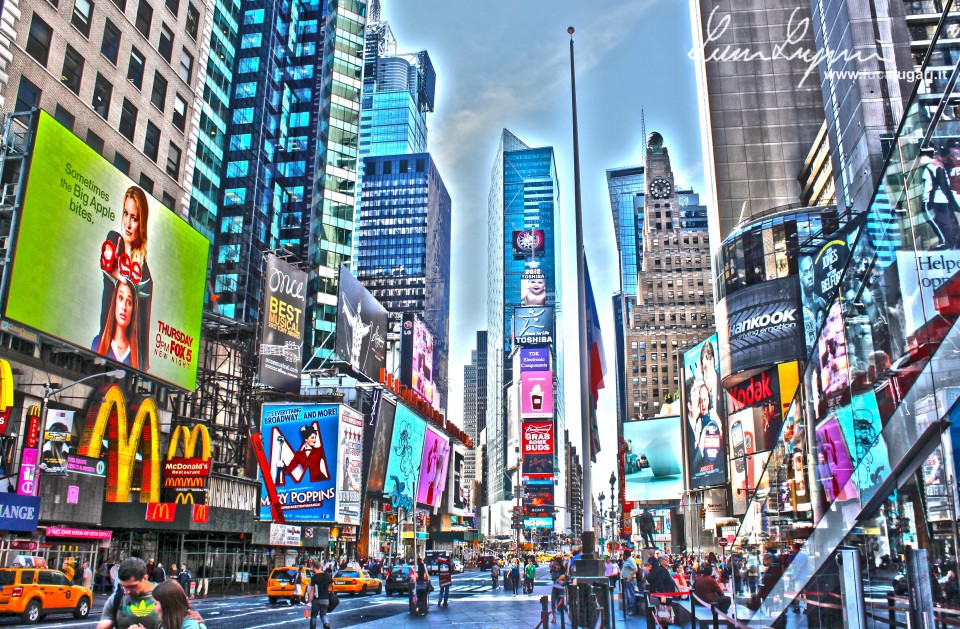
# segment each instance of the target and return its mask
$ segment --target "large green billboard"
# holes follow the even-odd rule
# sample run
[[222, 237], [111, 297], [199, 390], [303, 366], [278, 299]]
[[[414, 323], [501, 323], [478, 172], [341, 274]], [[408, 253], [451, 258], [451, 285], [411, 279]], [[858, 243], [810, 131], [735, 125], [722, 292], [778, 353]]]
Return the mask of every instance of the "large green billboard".
[[195, 387], [209, 241], [44, 112], [40, 112], [22, 211], [5, 313], [6, 317], [174, 385], [191, 390]]

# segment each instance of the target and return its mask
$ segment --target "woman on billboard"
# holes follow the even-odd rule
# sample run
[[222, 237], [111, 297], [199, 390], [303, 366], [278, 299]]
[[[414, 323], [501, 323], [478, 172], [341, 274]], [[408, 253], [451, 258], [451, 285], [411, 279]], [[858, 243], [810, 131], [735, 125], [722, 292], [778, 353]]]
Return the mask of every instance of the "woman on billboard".
[[138, 319], [136, 289], [129, 279], [121, 279], [113, 289], [105, 323], [101, 327], [101, 331], [92, 341], [91, 349], [99, 354], [135, 369], [139, 369], [139, 350]]
[[152, 305], [152, 285], [147, 256], [149, 206], [146, 193], [138, 186], [131, 186], [124, 195], [120, 232], [110, 230], [101, 248], [100, 266], [103, 272], [103, 287], [100, 326], [101, 331], [107, 325], [116, 289], [124, 279], [134, 287], [136, 302], [136, 325], [134, 329], [138, 331], [134, 368], [144, 371], [149, 370], [149, 351], [150, 317]]

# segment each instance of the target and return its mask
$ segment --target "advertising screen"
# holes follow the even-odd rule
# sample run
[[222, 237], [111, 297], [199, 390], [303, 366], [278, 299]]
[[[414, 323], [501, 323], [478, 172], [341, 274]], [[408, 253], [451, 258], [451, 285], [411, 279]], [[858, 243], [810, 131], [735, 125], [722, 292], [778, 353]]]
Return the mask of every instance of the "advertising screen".
[[535, 484], [527, 483], [524, 487], [523, 510], [524, 516], [540, 517], [554, 514], [554, 485], [550, 482], [542, 484]]
[[364, 436], [366, 442], [369, 431], [372, 442], [368, 454], [366, 448], [364, 460], [369, 468], [367, 479], [367, 489], [371, 492], [382, 492], [384, 488], [386, 471], [389, 457], [384, 454], [389, 452], [394, 426], [395, 416], [397, 407], [394, 402], [384, 399], [379, 406], [375, 427], [367, 427]]
[[891, 472], [886, 444], [881, 435], [882, 425], [875, 392], [873, 390], [852, 397], [850, 405], [837, 409], [836, 414], [845, 443], [853, 445], [849, 450], [855, 469], [855, 480], [862, 501], [868, 501], [874, 494], [882, 482]]
[[679, 417], [666, 417], [627, 422], [623, 423], [623, 433], [627, 446], [625, 457], [625, 500], [630, 501], [652, 501], [679, 500], [683, 489], [681, 457], [681, 426]]
[[816, 468], [817, 480], [820, 485], [828, 506], [837, 501], [852, 500], [856, 498], [856, 488], [848, 482], [853, 474], [853, 465], [843, 437], [842, 431], [836, 417], [831, 414], [816, 427], [815, 437], [816, 441]]
[[782, 502], [792, 510], [796, 519], [805, 520], [812, 520], [812, 507], [808, 468], [807, 444], [805, 424], [800, 415], [800, 404], [795, 404], [784, 417], [784, 424], [782, 433], [784, 458], [786, 462], [786, 480]]
[[44, 474], [67, 475], [67, 462], [71, 452], [71, 444], [75, 413], [73, 411], [53, 410], [47, 409], [43, 437], [44, 443], [40, 458], [40, 469]]
[[825, 324], [819, 338], [819, 352], [821, 380], [821, 389], [826, 397], [843, 392], [849, 381], [847, 344], [846, 344], [842, 306], [839, 302], [835, 302], [828, 312]]
[[423, 449], [417, 493], [417, 500], [420, 504], [432, 506], [435, 510], [439, 507], [447, 479], [447, 469], [450, 452], [450, 442], [448, 438], [428, 425], [426, 432]]
[[523, 422], [521, 430], [521, 451], [523, 459], [522, 475], [527, 478], [554, 478], [555, 430], [553, 420], [549, 421], [529, 421]]
[[523, 347], [550, 347], [554, 341], [554, 309], [550, 307], [519, 307], [514, 309], [513, 326], [513, 339], [516, 346]]
[[337, 481], [337, 511], [336, 522], [348, 524], [360, 524], [361, 514], [362, 482], [362, 451], [364, 423], [362, 414], [346, 406], [341, 406], [339, 430], [339, 448], [337, 460], [339, 461], [339, 477]]
[[471, 514], [471, 494], [470, 479], [467, 478], [466, 459], [464, 452], [454, 449], [452, 457], [452, 468], [450, 494], [450, 498], [451, 512], [456, 515], [465, 516]]
[[373, 296], [360, 283], [345, 266], [341, 264], [339, 278], [338, 311], [336, 327], [335, 353], [351, 365], [353, 369], [375, 380], [379, 378], [380, 370], [385, 365], [387, 326], [387, 312]]
[[305, 322], [307, 273], [282, 260], [274, 254], [268, 254], [265, 261], [264, 278], [264, 300], [261, 318], [258, 377], [263, 384], [287, 392], [300, 393], [300, 373]]
[[5, 317], [189, 391], [195, 388], [209, 241], [133, 182], [46, 113], [40, 112], [29, 176], [25, 193]]
[[808, 354], [812, 351], [816, 336], [825, 322], [827, 305], [832, 302], [841, 278], [842, 271], [849, 257], [850, 248], [847, 239], [856, 236], [855, 224], [847, 225], [830, 236], [825, 243], [814, 249], [804, 251], [799, 259], [799, 273], [806, 347]]
[[409, 387], [424, 399], [432, 403], [434, 396], [433, 368], [434, 352], [434, 341], [433, 336], [423, 321], [413, 313], [404, 313], [402, 324], [400, 377], [401, 383]]
[[424, 447], [426, 428], [426, 422], [415, 414], [403, 404], [397, 404], [393, 433], [390, 445], [384, 492], [390, 499], [393, 508], [400, 508], [410, 511], [414, 506], [414, 486], [420, 477], [421, 457]]
[[541, 418], [552, 418], [554, 411], [554, 398], [553, 375], [552, 371], [529, 371], [521, 372], [520, 387], [520, 414], [522, 419]]
[[755, 493], [768, 486], [767, 477], [760, 478], [770, 455], [769, 451], [750, 455], [735, 462], [731, 472], [734, 515], [742, 515], [746, 512], [748, 503]]
[[520, 350], [519, 354], [520, 358], [520, 372], [533, 371], [550, 371], [550, 352], [549, 348], [525, 348]]
[[[341, 419], [347, 417], [349, 430], [358, 432], [358, 439], [362, 439], [362, 421], [354, 411], [337, 404], [297, 404], [269, 403], [263, 405], [261, 413], [261, 429], [268, 468], [277, 492], [281, 509], [287, 522], [337, 522], [337, 495], [343, 487], [344, 477], [352, 474], [340, 468], [340, 454], [351, 450], [340, 443], [346, 432], [341, 426]], [[260, 520], [272, 520], [267, 490], [261, 479]], [[344, 503], [348, 510], [352, 501]]]
[[526, 268], [521, 277], [521, 305], [534, 307], [537, 306], [543, 306], [547, 305], [546, 277], [541, 268]]
[[513, 231], [512, 236], [512, 248], [514, 257], [519, 258], [530, 257], [536, 254], [544, 252], [545, 244], [544, 232], [541, 230], [521, 230]]
[[719, 369], [717, 361], [717, 335], [713, 335], [684, 354], [685, 410], [689, 449], [688, 456], [690, 487], [694, 489], [721, 484], [726, 481], [726, 461], [727, 451], [724, 426], [721, 416], [720, 403], [723, 398], [722, 389], [719, 384]]

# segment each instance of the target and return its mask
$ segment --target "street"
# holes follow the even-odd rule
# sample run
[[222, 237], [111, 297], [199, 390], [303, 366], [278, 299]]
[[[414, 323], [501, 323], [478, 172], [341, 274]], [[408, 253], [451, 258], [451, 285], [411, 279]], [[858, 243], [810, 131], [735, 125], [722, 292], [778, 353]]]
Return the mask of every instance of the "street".
[[[431, 578], [436, 589], [431, 594], [431, 612], [426, 619], [409, 616], [406, 596], [379, 595], [357, 596], [341, 595], [337, 610], [328, 616], [333, 627], [352, 627], [365, 626], [389, 618], [391, 627], [422, 625], [463, 627], [467, 617], [480, 622], [485, 629], [497, 626], [498, 615], [514, 621], [498, 625], [503, 628], [523, 626], [533, 627], [539, 620], [539, 596], [549, 593], [550, 582], [547, 567], [538, 568], [535, 595], [514, 597], [502, 589], [492, 592], [489, 571], [470, 570], [454, 576], [450, 596], [450, 607], [436, 607], [438, 592], [436, 575]], [[208, 629], [264, 629], [268, 627], [306, 627], [308, 623], [304, 618], [304, 606], [291, 606], [285, 603], [270, 607], [265, 594], [250, 594], [242, 596], [193, 601], [194, 607], [203, 617]], [[92, 629], [96, 626], [105, 597], [98, 596], [89, 620], [75, 621], [69, 616], [52, 616], [40, 622], [37, 626], [64, 626], [73, 629]], [[17, 617], [0, 618], [0, 627], [22, 626]], [[465, 599], [472, 603], [469, 612], [456, 604]]]

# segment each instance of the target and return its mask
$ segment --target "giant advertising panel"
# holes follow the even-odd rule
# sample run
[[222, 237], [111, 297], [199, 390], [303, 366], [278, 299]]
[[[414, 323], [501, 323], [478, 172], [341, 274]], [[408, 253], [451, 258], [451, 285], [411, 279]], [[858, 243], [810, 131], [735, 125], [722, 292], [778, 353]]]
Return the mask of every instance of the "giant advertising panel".
[[401, 508], [408, 511], [414, 508], [414, 486], [420, 477], [421, 457], [424, 447], [426, 428], [426, 422], [403, 404], [398, 404], [396, 411], [387, 467], [384, 493], [390, 500], [393, 508]]
[[421, 504], [431, 506], [435, 511], [439, 508], [442, 495], [447, 483], [447, 469], [450, 452], [450, 442], [448, 437], [428, 426], [425, 436], [417, 492], [417, 501]]
[[835, 302], [827, 312], [824, 325], [819, 337], [819, 350], [821, 389], [824, 396], [829, 397], [842, 393], [846, 389], [849, 382], [848, 359], [848, 354], [841, 303]]
[[681, 457], [681, 419], [677, 416], [623, 422], [623, 434], [627, 447], [625, 458], [625, 500], [630, 501], [664, 501], [679, 500], [683, 490], [683, 479]]
[[401, 383], [410, 388], [424, 399], [432, 402], [434, 397], [433, 367], [434, 353], [434, 341], [433, 336], [423, 321], [413, 313], [404, 313], [402, 321], [400, 379]]
[[520, 302], [522, 306], [536, 307], [547, 305], [547, 280], [543, 270], [538, 267], [529, 267], [522, 272], [521, 279], [521, 291]]
[[455, 448], [452, 454], [452, 473], [450, 474], [451, 482], [449, 498], [450, 510], [452, 514], [460, 516], [467, 516], [472, 514], [471, 503], [471, 479], [467, 478], [466, 457], [462, 450]]
[[520, 413], [521, 419], [552, 418], [554, 413], [554, 398], [553, 375], [552, 371], [528, 371], [520, 373]]
[[544, 421], [526, 421], [522, 423], [521, 432], [522, 474], [525, 478], [542, 479], [552, 479], [554, 475], [555, 427], [553, 419]]
[[[299, 404], [270, 403], [263, 405], [261, 413], [261, 431], [265, 440], [264, 446], [267, 463], [286, 522], [336, 522], [338, 517], [338, 498], [343, 496], [346, 511], [356, 502], [347, 495], [356, 479], [353, 470], [362, 463], [351, 459], [345, 467], [340, 457], [347, 452], [358, 458], [359, 446], [354, 450], [344, 440], [354, 441], [348, 432], [357, 432], [356, 442], [362, 439], [363, 422], [359, 414], [345, 406], [333, 404]], [[270, 499], [261, 474], [260, 520], [271, 520]]]
[[805, 341], [797, 276], [765, 281], [763, 283], [741, 289], [721, 300], [717, 306], [717, 328], [719, 335], [719, 357], [721, 377], [726, 384], [729, 378], [743, 372], [775, 364], [805, 359]]
[[166, 457], [163, 463], [163, 488], [161, 495], [163, 502], [191, 504], [207, 504], [207, 483], [211, 468], [212, 456], [210, 435], [207, 427], [201, 423], [191, 427], [184, 425], [175, 425], [171, 431]]
[[345, 266], [341, 264], [339, 278], [338, 310], [336, 327], [335, 354], [350, 364], [353, 369], [376, 381], [379, 377], [380, 369], [385, 366], [387, 326], [387, 312], [373, 296], [360, 283]]
[[837, 231], [816, 248], [804, 251], [799, 259], [799, 274], [806, 350], [808, 354], [812, 351], [818, 333], [825, 322], [827, 306], [833, 301], [844, 268], [849, 258], [850, 250], [848, 243], [857, 234], [856, 227], [859, 223], [849, 223], [842, 229]]
[[523, 516], [538, 517], [552, 516], [554, 513], [554, 486], [552, 482], [536, 484], [527, 483], [524, 487], [523, 510]]
[[538, 254], [543, 253], [545, 249], [545, 238], [543, 230], [529, 229], [531, 230], [516, 230], [512, 232], [512, 251], [515, 259], [534, 257]]
[[554, 342], [554, 307], [518, 307], [514, 309], [513, 326], [513, 341], [516, 346], [523, 347], [550, 347]]
[[685, 404], [689, 470], [689, 487], [695, 489], [725, 483], [727, 478], [725, 431], [721, 415], [721, 403], [724, 397], [719, 382], [717, 335], [715, 334], [685, 353], [684, 362]]
[[[368, 424], [364, 432], [364, 463], [368, 470], [366, 475], [368, 491], [378, 493], [383, 491], [385, 483], [389, 449], [394, 428], [394, 421], [397, 407], [396, 403], [389, 400], [383, 399], [376, 410], [376, 419], [374, 427]], [[365, 445], [369, 439], [370, 447]]]
[[183, 389], [195, 389], [209, 241], [132, 181], [46, 113], [40, 111], [23, 205], [5, 313], [5, 317]]
[[524, 348], [519, 350], [520, 366], [520, 372], [535, 371], [550, 371], [550, 349], [546, 347], [540, 348]]
[[359, 525], [361, 520], [363, 435], [364, 423], [362, 415], [357, 410], [342, 405], [339, 427], [339, 437], [338, 462], [339, 478], [337, 484], [337, 513], [335, 521], [339, 523]]
[[266, 256], [264, 272], [264, 302], [261, 319], [258, 378], [263, 384], [287, 392], [300, 393], [300, 374], [305, 323], [307, 273], [300, 270], [271, 253]]

